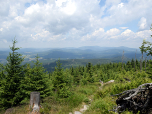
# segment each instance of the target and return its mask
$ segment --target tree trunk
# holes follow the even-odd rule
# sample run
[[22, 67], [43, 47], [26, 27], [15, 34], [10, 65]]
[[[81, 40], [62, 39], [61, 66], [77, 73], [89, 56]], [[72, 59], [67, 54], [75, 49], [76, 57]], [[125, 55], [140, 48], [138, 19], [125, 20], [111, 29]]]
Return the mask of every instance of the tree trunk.
[[40, 92], [33, 91], [35, 92], [31, 92], [30, 97], [30, 108], [32, 108], [32, 112], [36, 112], [34, 111], [39, 112], [40, 102]]
[[149, 56], [149, 71], [150, 69], [150, 64], [151, 56]]
[[[136, 52], [135, 54], [135, 58], [134, 67], [135, 72], [136, 70], [135, 68], [136, 64]], [[136, 51], [137, 53], [137, 50]]]
[[123, 63], [124, 55], [124, 51], [123, 49], [122, 61], [122, 71], [123, 69]]
[[140, 60], [140, 73], [142, 69], [142, 60]]
[[145, 59], [145, 73], [146, 71], [146, 66], [147, 56]]

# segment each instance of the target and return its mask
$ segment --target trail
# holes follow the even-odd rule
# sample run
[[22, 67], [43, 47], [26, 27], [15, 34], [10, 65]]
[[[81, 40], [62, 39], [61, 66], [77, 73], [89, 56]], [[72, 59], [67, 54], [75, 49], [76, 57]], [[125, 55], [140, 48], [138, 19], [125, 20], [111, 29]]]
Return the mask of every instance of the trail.
[[[88, 98], [90, 102], [90, 104], [89, 105], [85, 105], [87, 104], [83, 102], [81, 105], [83, 105], [80, 107], [83, 107], [78, 110], [80, 111], [77, 110], [73, 112], [75, 113], [70, 112], [69, 114], [83, 114], [87, 109], [88, 111], [88, 109], [91, 105], [91, 103], [93, 100], [94, 95], [90, 95], [89, 97], [88, 95]], [[101, 91], [104, 84], [103, 81], [100, 81], [101, 86], [98, 86], [100, 87], [96, 90], [99, 91], [100, 90]], [[76, 107], [75, 109], [77, 109]], [[106, 83], [105, 82], [105, 84], [106, 84]]]

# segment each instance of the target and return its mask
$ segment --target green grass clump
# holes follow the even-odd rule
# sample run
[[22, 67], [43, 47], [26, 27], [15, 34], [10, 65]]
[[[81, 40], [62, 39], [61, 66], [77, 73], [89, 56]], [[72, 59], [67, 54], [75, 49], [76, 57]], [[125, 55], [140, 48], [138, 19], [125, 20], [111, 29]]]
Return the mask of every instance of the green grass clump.
[[86, 96], [84, 94], [76, 93], [70, 96], [70, 97], [66, 99], [66, 103], [72, 108], [74, 108], [78, 106], [78, 105], [82, 103], [83, 100]]
[[96, 99], [91, 105], [89, 109], [86, 113], [87, 114], [89, 112], [90, 112], [94, 113], [92, 112], [96, 113], [100, 112], [102, 114], [108, 114], [113, 112], [109, 112], [110, 108], [111, 110], [112, 108], [115, 104], [113, 100], [112, 102], [112, 98], [108, 97], [103, 98], [105, 99], [102, 98]]

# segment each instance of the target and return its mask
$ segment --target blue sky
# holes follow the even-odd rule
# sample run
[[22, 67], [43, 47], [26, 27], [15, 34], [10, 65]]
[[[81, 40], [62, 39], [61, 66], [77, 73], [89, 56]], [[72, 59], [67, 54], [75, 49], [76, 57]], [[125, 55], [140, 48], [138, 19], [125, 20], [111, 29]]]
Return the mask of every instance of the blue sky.
[[149, 37], [152, 33], [150, 29], [152, 22], [152, 4], [151, 0], [96, 0], [33, 0], [14, 0], [16, 1], [9, 0], [1, 1], [0, 2], [0, 48], [9, 48], [12, 44], [12, 39], [16, 38], [18, 42], [17, 46], [24, 48], [52, 48], [73, 47], [90, 46], [113, 47], [125, 46], [127, 47], [138, 48], [141, 44], [144, 38], [145, 39], [152, 42], [152, 38]]

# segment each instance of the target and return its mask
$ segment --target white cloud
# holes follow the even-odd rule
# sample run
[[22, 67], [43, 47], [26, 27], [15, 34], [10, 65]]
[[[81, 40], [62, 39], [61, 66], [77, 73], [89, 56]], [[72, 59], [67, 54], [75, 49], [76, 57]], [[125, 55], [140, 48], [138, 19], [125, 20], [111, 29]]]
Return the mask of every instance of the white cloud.
[[129, 27], [119, 27], [122, 29], [127, 29]]
[[[120, 0], [107, 0], [102, 8], [99, 4], [101, 2], [98, 0], [48, 0], [44, 2], [40, 0], [18, 0], [14, 1], [6, 0], [4, 1], [0, 0], [0, 6], [2, 10], [0, 10], [0, 35], [1, 33], [0, 41], [3, 42], [2, 38], [6, 39], [8, 43], [12, 41], [12, 38], [16, 37], [23, 44], [26, 42], [32, 42], [34, 43], [33, 47], [39, 44], [38, 42], [45, 42], [49, 47], [49, 43], [53, 42], [52, 46], [61, 41], [68, 44], [63, 45], [72, 45], [73, 42], [76, 45], [78, 45], [84, 41], [86, 42], [82, 44], [88, 45], [91, 42], [95, 45], [99, 43], [100, 41], [105, 40], [120, 40], [133, 39], [131, 38], [142, 39], [144, 36], [148, 38], [149, 32], [148, 32], [152, 17], [151, 12], [152, 8], [152, 4], [151, 0], [141, 0], [139, 1], [135, 0], [131, 0], [125, 3]], [[127, 28], [127, 23], [135, 20], [139, 20], [140, 18], [139, 25], [139, 32], [133, 32], [132, 28]], [[108, 30], [106, 29], [108, 26]], [[118, 29], [120, 26], [120, 30]]]
[[0, 28], [0, 31], [3, 31], [3, 28]]
[[126, 36], [130, 36], [134, 34], [134, 32], [129, 29], [125, 30], [125, 31], [121, 33], [121, 35]]
[[7, 43], [7, 40], [3, 39], [3, 42], [6, 43]]
[[[107, 11], [105, 13], [109, 15], [100, 20], [105, 24], [101, 24], [104, 26], [108, 26], [125, 24], [130, 21], [138, 19], [142, 17], [146, 17], [146, 19], [151, 20], [152, 17], [151, 12], [152, 8], [152, 4], [151, 0], [146, 0], [148, 1], [142, 0], [139, 1], [135, 0], [129, 0], [128, 3], [123, 3], [119, 1], [116, 1], [118, 2], [112, 4], [109, 8], [109, 6], [105, 7], [107, 8]], [[148, 22], [148, 25], [152, 24], [151, 23], [150, 21], [146, 21]], [[111, 1], [112, 3], [112, 0]]]
[[120, 33], [120, 30], [116, 28], [114, 28], [109, 30], [105, 33], [109, 36], [111, 36], [116, 35]]
[[105, 32], [103, 28], [98, 29], [100, 30], [96, 30], [91, 34], [89, 35], [88, 33], [85, 37], [84, 35], [81, 40], [86, 42], [87, 41], [92, 41], [92, 43], [95, 42], [100, 42], [104, 40], [104, 41], [107, 40], [112, 40], [116, 39], [115, 40], [124, 42], [126, 41], [130, 41], [132, 42], [136, 40], [140, 40], [141, 41], [146, 38], [150, 38], [150, 34], [152, 34], [152, 31], [148, 30], [141, 31], [137, 32], [136, 33], [132, 31], [129, 29], [128, 29], [124, 31], [120, 34], [120, 30], [116, 28], [113, 28]]
[[68, 15], [72, 15], [76, 10], [76, 3], [74, 1], [68, 0], [57, 0], [56, 2], [55, 0], [56, 6], [58, 6], [61, 11]]
[[106, 5], [111, 5], [112, 4], [113, 5], [118, 4], [122, 1], [120, 0], [106, 0]]
[[139, 22], [139, 29], [142, 30], [146, 28], [147, 26], [147, 22], [145, 17], [142, 17]]

